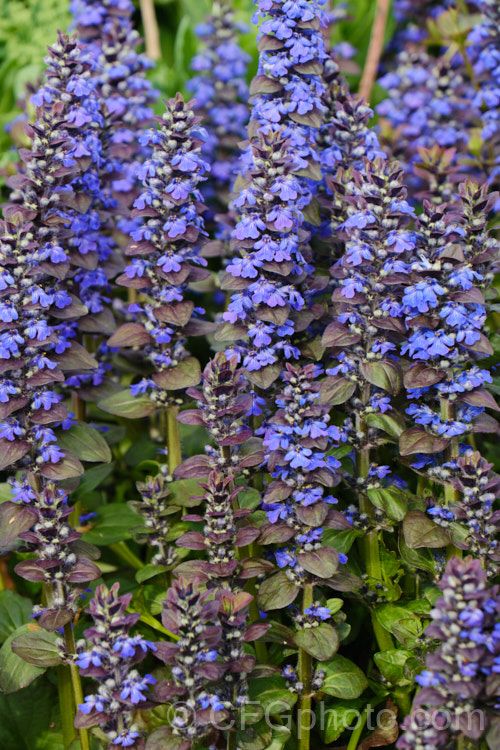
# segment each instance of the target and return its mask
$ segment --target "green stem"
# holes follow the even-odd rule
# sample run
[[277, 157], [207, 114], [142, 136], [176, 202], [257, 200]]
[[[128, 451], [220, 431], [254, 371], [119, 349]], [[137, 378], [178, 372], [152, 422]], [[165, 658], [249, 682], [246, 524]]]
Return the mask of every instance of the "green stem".
[[111, 551], [125, 563], [136, 570], [140, 570], [144, 567], [144, 563], [130, 549], [125, 542], [121, 541], [122, 542], [115, 543], [108, 546]]
[[67, 750], [75, 738], [76, 734], [73, 721], [74, 715], [74, 703], [72, 683], [69, 668], [65, 665], [59, 665], [57, 668], [57, 680], [59, 700], [61, 724], [63, 739], [63, 747]]
[[[70, 663], [69, 669], [75, 705], [76, 710], [84, 701], [83, 693], [79, 670], [75, 663]], [[67, 653], [72, 654], [76, 653], [72, 623], [71, 622], [64, 625], [64, 634]], [[90, 750], [89, 735], [88, 730], [81, 728], [79, 731], [81, 750]]]
[[392, 694], [393, 699], [399, 710], [399, 718], [403, 719], [403, 718], [411, 713], [412, 707], [412, 703], [410, 690], [407, 688], [396, 688]]
[[[300, 648], [298, 658], [298, 675], [299, 681], [303, 686], [303, 690], [300, 696], [299, 702], [298, 723], [298, 750], [309, 750], [310, 746], [311, 711], [312, 699], [311, 691], [312, 671], [312, 656]], [[302, 604], [302, 612], [312, 605], [314, 601], [313, 584], [306, 584], [303, 591]], [[305, 719], [307, 725], [303, 724]]]
[[168, 461], [169, 473], [172, 474], [182, 461], [181, 444], [179, 424], [177, 420], [178, 408], [177, 406], [170, 406], [167, 411], [167, 433]]
[[367, 711], [367, 706], [361, 715], [358, 720], [356, 727], [353, 731], [350, 738], [347, 748], [347, 750], [356, 750], [357, 746], [365, 725], [366, 721]]
[[[57, 669], [58, 681], [58, 689], [64, 746], [66, 750], [76, 735], [74, 724], [77, 707], [84, 701], [79, 671], [77, 666], [72, 662], [68, 665], [61, 664]], [[68, 622], [63, 629], [66, 652], [71, 659], [76, 652], [72, 622]], [[88, 729], [78, 729], [81, 750], [90, 750]], [[42, 598], [49, 606], [53, 599], [54, 590], [51, 585], [44, 585]], [[59, 590], [63, 584], [54, 584], [58, 587], [57, 592], [60, 596], [64, 593]]]
[[[363, 536], [362, 542], [367, 575], [371, 579], [381, 583], [383, 582], [382, 568], [380, 560], [378, 534], [375, 528]], [[394, 647], [391, 636], [378, 621], [375, 611], [371, 611], [371, 619], [373, 630], [379, 649], [383, 651]], [[370, 449], [365, 447], [358, 450], [356, 455], [357, 477], [364, 482], [368, 477], [370, 466]], [[360, 495], [360, 511], [367, 515], [370, 521], [374, 522], [374, 512], [372, 504], [363, 491]], [[366, 425], [361, 418], [357, 416], [356, 425], [358, 437], [364, 442], [367, 431]]]

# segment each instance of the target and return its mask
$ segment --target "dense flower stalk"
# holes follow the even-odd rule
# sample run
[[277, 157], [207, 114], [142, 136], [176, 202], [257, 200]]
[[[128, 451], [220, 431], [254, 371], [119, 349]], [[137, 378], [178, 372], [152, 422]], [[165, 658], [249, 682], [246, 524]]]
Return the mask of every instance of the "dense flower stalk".
[[100, 568], [85, 555], [87, 549], [76, 541], [82, 536], [71, 527], [68, 517], [73, 510], [68, 505], [67, 494], [50, 482], [40, 491], [35, 489], [25, 480], [21, 482], [12, 479], [12, 486], [15, 500], [25, 503], [30, 512], [32, 527], [19, 535], [29, 550], [36, 552], [36, 558], [24, 560], [16, 565], [16, 573], [27, 580], [44, 583], [47, 594], [47, 602], [45, 606], [36, 606], [33, 611], [41, 626], [48, 630], [55, 631], [72, 621], [78, 607], [80, 597], [89, 581], [97, 579], [101, 576]]
[[459, 545], [483, 561], [487, 573], [492, 576], [496, 575], [500, 556], [498, 533], [500, 526], [500, 513], [494, 509], [494, 502], [499, 493], [499, 485], [500, 479], [497, 474], [491, 471], [492, 467], [477, 451], [468, 450], [458, 458], [444, 464], [440, 467], [429, 469], [430, 478], [449, 484], [456, 491], [449, 505], [433, 504], [427, 511], [439, 525], [448, 528], [453, 521], [464, 522], [469, 536]]
[[172, 569], [178, 561], [175, 549], [167, 543], [167, 537], [171, 529], [170, 517], [180, 509], [168, 499], [170, 494], [168, 483], [162, 473], [154, 477], [148, 476], [145, 481], [137, 483], [137, 488], [141, 496], [141, 501], [133, 503], [135, 509], [143, 518], [145, 527], [138, 527], [135, 531], [135, 537], [138, 542], [147, 544], [157, 550], [151, 559], [151, 564], [163, 566], [167, 569]]
[[141, 346], [153, 370], [152, 378], [144, 378], [131, 389], [133, 393], [151, 391], [151, 398], [158, 404], [168, 403], [168, 387], [181, 387], [185, 384], [174, 385], [169, 377], [178, 365], [188, 357], [184, 339], [190, 323], [203, 311], [187, 298], [188, 283], [206, 278], [208, 272], [201, 268], [207, 262], [199, 256], [200, 243], [205, 233], [202, 215], [203, 207], [199, 185], [203, 180], [208, 167], [201, 153], [204, 135], [190, 103], [185, 104], [180, 94], [168, 101], [165, 114], [156, 120], [161, 124], [159, 129], [146, 131], [141, 138], [141, 143], [153, 145], [153, 154], [138, 168], [143, 190], [134, 203], [138, 215], [144, 217], [141, 226], [132, 232], [132, 240], [126, 253], [134, 258], [117, 283], [140, 290], [139, 301], [129, 307], [137, 322], [123, 324], [108, 342], [112, 346]]
[[378, 82], [388, 91], [388, 98], [376, 107], [377, 113], [386, 119], [398, 136], [394, 143], [394, 155], [402, 161], [410, 185], [419, 185], [413, 174], [413, 166], [418, 160], [418, 148], [430, 148], [437, 145], [445, 148], [453, 146], [466, 154], [470, 136], [469, 129], [479, 111], [470, 105], [474, 95], [474, 88], [469, 79], [460, 58], [432, 57], [424, 48], [410, 45], [397, 55], [395, 68], [384, 75]]
[[338, 555], [330, 547], [322, 545], [323, 527], [338, 523], [338, 514], [330, 508], [338, 501], [329, 493], [329, 489], [339, 483], [341, 477], [338, 471], [340, 463], [335, 457], [326, 455], [329, 450], [345, 439], [344, 431], [329, 423], [329, 405], [322, 400], [318, 377], [321, 371], [315, 364], [297, 368], [288, 363], [283, 374], [284, 386], [275, 399], [279, 410], [265, 423], [263, 444], [267, 449], [267, 463], [273, 480], [266, 489], [263, 505], [272, 528], [263, 529], [265, 539], [271, 541], [290, 542], [287, 546], [276, 550], [275, 556], [278, 567], [285, 570], [288, 578], [297, 584], [297, 594], [300, 586], [309, 581], [309, 574], [314, 574], [318, 568], [317, 561], [321, 558], [325, 569], [320, 577], [329, 578], [337, 569]]
[[423, 240], [411, 265], [410, 284], [406, 287], [402, 303], [407, 327], [411, 332], [400, 351], [415, 362], [404, 378], [410, 398], [417, 400], [405, 410], [420, 427], [412, 428], [410, 435], [415, 437], [419, 434], [435, 436], [435, 441], [429, 440], [427, 450], [415, 451], [402, 446], [404, 454], [434, 452], [447, 447], [450, 441], [472, 431], [489, 431], [497, 425], [484, 412], [486, 407], [496, 405], [483, 386], [492, 381], [489, 372], [471, 363], [492, 354], [491, 346], [482, 330], [486, 319], [485, 291], [491, 283], [498, 260], [499, 244], [488, 232], [486, 218], [496, 199], [496, 195], [489, 195], [486, 186], [480, 188], [475, 182], [461, 184], [459, 212], [452, 222], [446, 220], [443, 207], [433, 207], [426, 201], [417, 226]]
[[251, 92], [254, 96], [251, 117], [251, 133], [258, 131], [264, 133], [281, 132], [283, 137], [290, 141], [290, 150], [297, 170], [304, 170], [303, 174], [318, 179], [314, 165], [319, 159], [315, 146], [317, 129], [320, 125], [324, 105], [321, 100], [325, 87], [322, 77], [322, 67], [327, 55], [321, 30], [326, 24], [322, 1], [297, 0], [297, 2], [283, 2], [279, 0], [258, 0], [258, 11], [254, 19], [263, 18], [258, 37], [259, 57], [258, 73], [251, 86]]
[[[111, 334], [115, 328], [112, 313], [112, 279], [122, 267], [119, 230], [127, 235], [138, 223], [131, 218], [131, 204], [139, 190], [137, 167], [150, 153], [149, 147], [139, 144], [139, 136], [144, 128], [152, 124], [153, 114], [151, 106], [157, 94], [146, 77], [146, 71], [154, 65], [146, 56], [137, 51], [140, 39], [132, 24], [133, 4], [127, 0], [120, 2], [109, 0], [73, 0], [71, 8], [83, 53], [92, 66], [92, 83], [98, 96], [102, 121], [99, 133], [99, 151], [87, 149], [92, 156], [92, 164], [75, 183], [75, 187], [81, 195], [87, 196], [87, 210], [74, 220], [75, 236], [73, 244], [77, 252], [84, 256], [77, 264], [81, 266], [76, 277], [82, 298], [92, 314], [92, 324], [81, 328], [92, 333]], [[108, 369], [109, 349], [103, 341], [96, 341], [95, 348], [98, 354], [99, 368], [90, 375], [73, 378], [70, 386], [100, 385]], [[115, 308], [123, 307], [118, 299], [113, 302]]]
[[13, 189], [10, 202], [4, 208], [5, 220], [1, 222], [1, 304], [0, 359], [2, 363], [2, 378], [0, 382], [2, 468], [27, 470], [29, 475], [20, 485], [32, 489], [17, 493], [17, 499], [27, 502], [33, 499], [30, 493], [42, 490], [47, 480], [77, 476], [84, 471], [78, 460], [59, 448], [55, 429], [72, 425], [56, 387], [75, 372], [95, 367], [96, 361], [75, 341], [75, 320], [88, 312], [73, 292], [72, 280], [63, 283], [70, 264], [70, 252], [66, 249], [73, 233], [66, 223], [77, 199], [69, 184], [85, 163], [78, 129], [81, 122], [98, 126], [99, 120], [88, 67], [83, 61], [75, 40], [61, 34], [56, 44], [48, 50], [46, 82], [34, 97], [37, 107], [35, 124], [26, 127], [32, 148], [21, 151], [24, 162], [23, 172], [8, 180]]
[[[294, 165], [288, 152], [291, 145], [278, 134], [262, 135], [259, 141], [251, 144], [253, 164], [246, 172], [240, 186], [241, 190], [232, 205], [239, 210], [239, 220], [233, 232], [232, 247], [236, 256], [228, 267], [224, 287], [239, 290], [232, 294], [224, 320], [231, 325], [232, 337], [249, 337], [235, 349], [241, 353], [243, 366], [251, 373], [269, 367], [285, 359], [297, 359], [299, 351], [292, 341], [296, 329], [301, 329], [300, 313], [305, 307], [307, 285], [314, 282], [304, 278], [303, 273], [311, 270], [309, 263], [310, 251], [304, 244], [309, 234], [301, 227], [303, 217], [301, 211], [306, 200], [301, 182], [293, 174]], [[304, 283], [302, 292], [298, 287], [300, 280]], [[276, 378], [279, 374], [279, 367], [273, 372]]]
[[140, 732], [133, 722], [133, 714], [137, 707], [147, 708], [149, 687], [157, 682], [149, 673], [143, 676], [134, 668], [147, 654], [149, 650], [156, 651], [155, 645], [143, 638], [140, 634], [130, 635], [130, 629], [141, 617], [137, 613], [126, 613], [132, 594], [119, 596], [119, 583], [114, 583], [110, 590], [104, 585], [98, 586], [88, 608], [94, 624], [84, 632], [86, 640], [79, 641], [76, 646], [77, 653], [74, 657], [81, 674], [92, 678], [99, 683], [98, 692], [86, 696], [84, 703], [80, 705], [76, 721], [78, 727], [99, 726], [109, 739], [110, 746], [139, 747]]
[[[181, 422], [189, 424], [204, 424], [213, 444], [205, 446], [205, 455], [188, 458], [176, 471], [177, 476], [206, 473], [206, 480], [200, 483], [205, 504], [204, 515], [192, 514], [183, 517], [184, 521], [205, 521], [203, 532], [189, 532], [176, 541], [179, 546], [203, 550], [207, 553], [208, 561], [199, 563], [197, 570], [200, 577], [206, 576], [216, 585], [226, 586], [236, 591], [239, 587], [237, 575], [242, 572], [240, 547], [245, 547], [254, 542], [260, 531], [256, 528], [248, 525], [243, 526], [241, 522], [252, 510], [238, 507], [238, 494], [244, 488], [235, 486], [235, 480], [240, 480], [248, 474], [249, 468], [260, 463], [262, 456], [260, 441], [254, 438], [245, 418], [251, 408], [254, 397], [248, 391], [248, 385], [235, 357], [227, 358], [221, 351], [208, 364], [203, 373], [202, 391], [189, 389], [188, 394], [196, 399], [198, 409], [184, 411], [178, 416]], [[256, 568], [253, 575], [259, 574]]]
[[[481, 120], [483, 124], [482, 138], [487, 141], [493, 140], [494, 146], [498, 147], [498, 137], [500, 126], [500, 10], [495, 0], [475, 0], [482, 17], [481, 22], [476, 25], [469, 36], [468, 41], [474, 48], [469, 52], [473, 60], [472, 66], [477, 88], [477, 92], [473, 102], [475, 106], [481, 109]], [[496, 177], [497, 170], [492, 162], [493, 173]]]
[[[245, 25], [235, 19], [235, 13], [228, 0], [215, 0], [211, 12], [197, 28], [196, 32], [202, 43], [202, 47], [191, 62], [191, 68], [196, 74], [186, 85], [196, 101], [196, 110], [203, 118], [203, 123], [207, 130], [208, 136], [202, 148], [204, 154], [211, 165], [211, 173], [202, 188], [205, 201], [213, 212], [226, 212], [229, 193], [238, 169], [238, 143], [245, 138], [249, 112], [247, 104], [249, 95], [246, 76], [250, 56], [239, 47], [239, 35], [246, 30]], [[222, 237], [226, 230], [216, 219], [215, 236]]]
[[[431, 613], [433, 619], [425, 632], [430, 637], [440, 642], [437, 649], [426, 657], [426, 669], [416, 678], [421, 687], [414, 701], [414, 709], [425, 707], [441, 712], [448, 721], [446, 728], [447, 739], [461, 735], [477, 741], [485, 734], [489, 719], [495, 714], [498, 707], [498, 675], [500, 656], [500, 630], [498, 626], [500, 607], [498, 587], [488, 588], [487, 577], [479, 562], [469, 557], [464, 561], [454, 558], [450, 560], [440, 584], [441, 595]], [[399, 748], [414, 750], [428, 745], [416, 744], [418, 721], [410, 715], [402, 726], [407, 730], [398, 743]], [[438, 731], [438, 740], [442, 741], [442, 734]], [[443, 747], [444, 743], [435, 746]]]

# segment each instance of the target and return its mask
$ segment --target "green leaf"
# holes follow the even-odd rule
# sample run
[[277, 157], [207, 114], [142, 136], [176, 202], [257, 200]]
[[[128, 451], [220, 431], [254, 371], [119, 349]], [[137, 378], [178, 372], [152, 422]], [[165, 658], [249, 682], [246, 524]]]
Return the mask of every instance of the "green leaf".
[[126, 503], [112, 503], [99, 508], [97, 518], [93, 519], [92, 527], [93, 528], [83, 533], [82, 538], [86, 541], [94, 544], [98, 546], [103, 546], [116, 543], [131, 538], [130, 530], [141, 522], [141, 517], [136, 513]]
[[94, 428], [87, 424], [81, 422], [58, 435], [58, 443], [63, 450], [69, 450], [81, 460], [91, 462], [110, 462], [112, 457], [111, 451], [103, 436]]
[[57, 717], [53, 714], [58, 711], [58, 704], [57, 691], [54, 685], [46, 679], [42, 677], [27, 687], [18, 691], [13, 695], [0, 695], [0, 747], [4, 750], [63, 750], [62, 734], [55, 723]]
[[404, 607], [393, 604], [389, 604], [376, 608], [375, 613], [377, 619], [383, 627], [394, 635], [403, 646], [410, 648], [414, 647], [422, 634], [424, 629], [421, 618], [409, 609]]
[[147, 564], [136, 573], [136, 579], [138, 583], [141, 583], [167, 571], [167, 569], [165, 566], [161, 565]]
[[26, 623], [32, 611], [32, 604], [30, 600], [20, 595], [13, 591], [8, 590], [0, 592], [0, 642], [4, 642], [8, 637], [12, 633], [20, 626]]
[[249, 695], [250, 701], [256, 702], [266, 712], [268, 716], [275, 716], [287, 711], [294, 706], [297, 700], [297, 695], [290, 692], [287, 687], [284, 678], [278, 675], [273, 675], [268, 677], [253, 679], [249, 681]]
[[144, 592], [141, 588], [132, 599], [130, 607], [130, 611], [136, 612], [141, 615], [141, 621], [153, 628], [155, 630], [163, 634], [168, 636], [173, 640], [179, 640], [179, 637], [169, 631], [153, 616], [149, 610], [144, 597]]
[[406, 515], [403, 521], [403, 531], [405, 542], [410, 549], [446, 547], [450, 542], [449, 534], [442, 528], [438, 526], [424, 513], [418, 510], [413, 510]]
[[240, 750], [267, 750], [272, 741], [272, 731], [268, 721], [262, 720], [257, 723], [247, 726], [243, 729], [237, 732], [237, 738], [236, 742], [237, 746]]
[[360, 714], [365, 704], [365, 700], [354, 700], [352, 701], [336, 701], [332, 704], [326, 704], [322, 701], [318, 706], [316, 711], [317, 719], [317, 725], [323, 728], [324, 743], [328, 744], [334, 742], [339, 738], [346, 728], [352, 724], [354, 720], [359, 719]]
[[393, 395], [397, 395], [401, 387], [402, 379], [402, 375], [400, 367], [395, 363], [390, 360], [383, 360], [376, 362], [361, 362], [360, 369], [362, 374], [368, 382], [386, 391]]
[[413, 683], [413, 678], [408, 675], [408, 671], [405, 667], [411, 658], [418, 666], [418, 663], [414, 656], [412, 651], [405, 649], [388, 649], [387, 651], [375, 653], [373, 658], [376, 665], [383, 677], [393, 686], [406, 686]]
[[98, 487], [113, 471], [115, 467], [115, 463], [106, 463], [91, 468], [84, 473], [81, 478], [78, 486], [71, 496], [74, 501], [87, 498], [88, 494]]
[[322, 664], [322, 668], [325, 672], [325, 679], [322, 687], [322, 691], [334, 697], [346, 700], [350, 700], [358, 698], [368, 686], [368, 680], [360, 668], [347, 658], [337, 654], [337, 655], [327, 662]]
[[258, 507], [261, 501], [261, 494], [258, 490], [251, 488], [246, 488], [238, 494], [238, 503], [241, 508], [252, 509]]
[[260, 587], [258, 594], [258, 601], [259, 607], [265, 611], [269, 610], [280, 609], [289, 605], [295, 600], [301, 588], [289, 580], [284, 571], [279, 572], [264, 580]]
[[155, 404], [146, 396], [133, 396], [128, 388], [105, 398], [97, 404], [101, 410], [114, 415], [131, 419], [140, 418], [151, 415], [156, 409]]
[[364, 418], [364, 420], [368, 426], [382, 430], [392, 437], [396, 439], [400, 436], [404, 429], [404, 422], [400, 415], [396, 412], [392, 414], [378, 414], [380, 413], [367, 414]]
[[367, 491], [368, 496], [372, 504], [379, 508], [383, 509], [389, 518], [399, 522], [405, 517], [408, 507], [408, 493], [393, 485], [386, 488], [380, 489], [371, 489]]
[[0, 691], [6, 694], [10, 694], [28, 686], [35, 679], [46, 671], [46, 668], [42, 668], [28, 663], [12, 651], [11, 646], [13, 640], [19, 636], [40, 628], [33, 623], [22, 625], [15, 630], [5, 641], [0, 649]]
[[327, 623], [321, 623], [318, 627], [311, 628], [300, 630], [295, 634], [295, 640], [298, 646], [319, 661], [324, 661], [332, 657], [338, 649], [339, 645], [339, 638], [335, 629]]
[[55, 642], [58, 640], [58, 634], [53, 632], [49, 632], [40, 628], [34, 629], [32, 625], [29, 631], [17, 636], [12, 640], [11, 647], [13, 652], [30, 664], [40, 667], [44, 667], [55, 666], [61, 663], [61, 658], [59, 654], [59, 649]]
[[200, 486], [199, 481], [203, 481], [196, 478], [192, 479], [188, 478], [171, 482], [167, 486], [169, 493], [168, 500], [169, 504], [178, 505], [186, 507], [194, 507], [200, 504], [201, 500], [193, 500], [194, 496], [199, 498], [204, 495], [204, 491]]

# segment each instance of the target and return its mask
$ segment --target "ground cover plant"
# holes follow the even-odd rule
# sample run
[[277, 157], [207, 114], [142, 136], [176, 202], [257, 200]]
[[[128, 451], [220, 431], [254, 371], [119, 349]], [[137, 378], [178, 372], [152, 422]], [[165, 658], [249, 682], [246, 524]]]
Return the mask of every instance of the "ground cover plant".
[[[196, 2], [109, 0], [52, 0], [43, 7], [17, 1], [1, 9], [8, 33], [0, 32], [0, 69], [5, 73], [0, 238], [0, 745], [3, 750], [224, 750], [370, 750], [496, 750], [500, 747], [499, 434], [498, 324], [500, 109], [500, 13], [496, 0], [403, 0], [328, 4], [320, 0], [277, 0]], [[12, 39], [39, 17], [24, 68]]]

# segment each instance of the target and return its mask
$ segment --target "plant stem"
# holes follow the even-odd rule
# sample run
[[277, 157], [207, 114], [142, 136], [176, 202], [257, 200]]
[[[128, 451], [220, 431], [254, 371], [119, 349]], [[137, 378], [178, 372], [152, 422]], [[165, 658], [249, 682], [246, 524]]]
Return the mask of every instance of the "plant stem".
[[[300, 696], [299, 702], [298, 721], [298, 750], [309, 750], [310, 745], [311, 711], [312, 699], [311, 692], [312, 670], [312, 656], [300, 648], [298, 658], [298, 677], [303, 686], [303, 690]], [[313, 584], [306, 584], [303, 591], [302, 602], [302, 613], [314, 603]], [[304, 725], [304, 719], [307, 719], [307, 725]]]
[[145, 41], [146, 53], [152, 60], [157, 60], [161, 58], [161, 49], [159, 32], [154, 5], [154, 0], [140, 0], [140, 7], [143, 24]]
[[[83, 703], [83, 692], [78, 667], [72, 662], [68, 665], [61, 664], [57, 669], [58, 686], [61, 720], [65, 750], [71, 743], [76, 735], [74, 725], [76, 710], [79, 704]], [[72, 622], [68, 622], [63, 629], [66, 653], [71, 656], [75, 654], [75, 645]], [[81, 750], [90, 750], [88, 729], [78, 729]], [[42, 598], [49, 606], [53, 600], [53, 588], [49, 585], [44, 585]], [[64, 597], [63, 592], [58, 588], [58, 595]], [[62, 583], [56, 584], [62, 590]]]
[[130, 549], [124, 541], [109, 545], [109, 549], [121, 559], [125, 563], [136, 570], [140, 570], [144, 567], [144, 563]]
[[367, 713], [367, 706], [361, 715], [358, 720], [356, 726], [351, 735], [347, 748], [347, 750], [356, 750], [357, 746], [365, 725]]
[[179, 424], [177, 420], [178, 408], [177, 406], [170, 406], [167, 410], [167, 435], [168, 461], [169, 473], [173, 474], [174, 470], [182, 462], [181, 444]]
[[[383, 580], [382, 569], [380, 561], [378, 534], [375, 528], [364, 535], [362, 542], [367, 575], [371, 579], [381, 583]], [[375, 611], [371, 611], [371, 617], [372, 625], [379, 649], [383, 651], [394, 647], [391, 636], [378, 621]], [[365, 481], [368, 476], [370, 467], [370, 449], [365, 447], [356, 451], [357, 478]], [[374, 515], [373, 506], [364, 491], [359, 496], [360, 511], [368, 516], [369, 520], [374, 522]], [[358, 437], [364, 442], [367, 431], [366, 425], [358, 415], [356, 421], [356, 430]]]
[[73, 704], [74, 705], [73, 691], [70, 671], [67, 666], [62, 664], [57, 667], [57, 682], [59, 699], [61, 726], [63, 738], [63, 747], [67, 750], [77, 735], [73, 722], [74, 714]]
[[376, 79], [380, 60], [383, 50], [385, 34], [390, 4], [390, 0], [377, 0], [374, 20], [372, 28], [370, 42], [363, 72], [358, 94], [369, 102], [374, 84]]
[[[75, 709], [84, 702], [83, 692], [81, 682], [79, 670], [76, 664], [70, 663], [69, 669], [75, 705]], [[64, 625], [64, 634], [67, 653], [75, 654], [75, 646], [72, 623], [71, 622]], [[81, 750], [90, 750], [89, 736], [88, 729], [80, 728], [79, 731]]]

